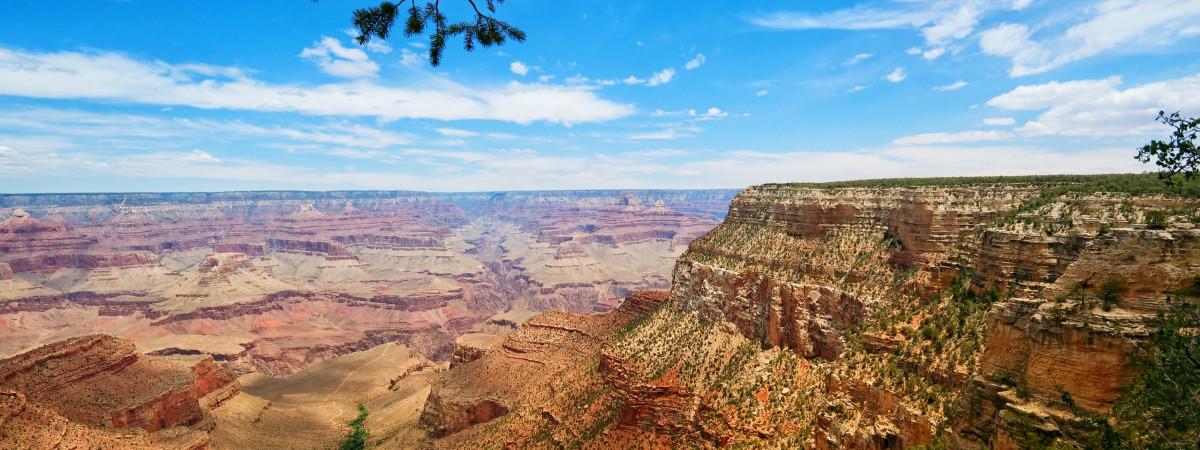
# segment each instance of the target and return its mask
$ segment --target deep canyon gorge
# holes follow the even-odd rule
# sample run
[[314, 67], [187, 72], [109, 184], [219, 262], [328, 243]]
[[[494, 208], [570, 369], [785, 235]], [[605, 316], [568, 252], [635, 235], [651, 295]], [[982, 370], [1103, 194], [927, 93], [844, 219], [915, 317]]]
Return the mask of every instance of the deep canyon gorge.
[[1200, 280], [1200, 200], [1187, 196], [1140, 192], [1104, 183], [1112, 179], [1146, 181], [1147, 175], [884, 180], [821, 184], [768, 184], [737, 191], [573, 191], [434, 194], [407, 192], [246, 192], [179, 194], [61, 194], [0, 196], [0, 303], [0, 408], [0, 447], [330, 448], [341, 442], [361, 407], [370, 448], [659, 448], [745, 446], [772, 448], [1024, 448], [1041, 442], [1075, 446], [1096, 434], [1087, 419], [1110, 412], [1138, 371], [1129, 361], [1161, 323], [1161, 313]]

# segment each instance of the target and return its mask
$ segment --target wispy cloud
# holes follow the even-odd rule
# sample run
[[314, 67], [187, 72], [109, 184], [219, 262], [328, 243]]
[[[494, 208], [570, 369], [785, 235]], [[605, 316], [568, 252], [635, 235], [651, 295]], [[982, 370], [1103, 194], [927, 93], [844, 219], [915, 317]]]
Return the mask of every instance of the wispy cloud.
[[892, 144], [905, 146], [918, 145], [943, 144], [990, 141], [1009, 139], [1013, 136], [1011, 132], [999, 131], [970, 131], [954, 133], [929, 133], [903, 137], [894, 140]]
[[869, 53], [860, 53], [848, 59], [841, 64], [844, 66], [849, 66], [854, 65], [873, 56], [873, 54]]
[[685, 65], [685, 70], [692, 70], [698, 68], [706, 62], [706, 57], [702, 54], [697, 54], [692, 60], [688, 61]]
[[321, 41], [314, 43], [313, 47], [305, 48], [299, 56], [314, 63], [324, 72], [330, 75], [345, 78], [359, 78], [376, 76], [379, 71], [379, 66], [371, 60], [362, 49], [343, 47], [338, 40], [330, 37], [322, 37]]
[[434, 77], [424, 83], [426, 87], [393, 87], [366, 80], [308, 86], [293, 84], [273, 84], [249, 78], [241, 69], [194, 65], [174, 65], [159, 61], [140, 61], [121, 54], [108, 52], [65, 52], [45, 53], [23, 52], [0, 48], [0, 94], [22, 97], [67, 99], [92, 99], [143, 104], [188, 106], [205, 109], [272, 111], [291, 111], [310, 115], [369, 116], [390, 120], [405, 118], [421, 118], [445, 120], [480, 119], [507, 121], [525, 124], [537, 121], [567, 124], [605, 121], [631, 115], [634, 107], [601, 99], [590, 88], [514, 83], [497, 89], [474, 89]]
[[904, 68], [896, 68], [896, 69], [884, 76], [883, 78], [888, 81], [894, 83], [902, 81], [907, 78]]
[[962, 80], [957, 81], [948, 85], [937, 86], [931, 89], [941, 91], [950, 91], [959, 89], [968, 85], [968, 83]]

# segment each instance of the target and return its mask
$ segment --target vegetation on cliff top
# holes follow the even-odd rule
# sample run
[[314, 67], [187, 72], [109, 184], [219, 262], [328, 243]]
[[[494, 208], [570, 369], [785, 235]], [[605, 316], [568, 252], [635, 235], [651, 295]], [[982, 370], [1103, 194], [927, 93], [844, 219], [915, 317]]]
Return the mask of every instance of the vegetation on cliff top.
[[1058, 188], [1059, 194], [1071, 192], [1086, 193], [1106, 192], [1139, 195], [1165, 195], [1192, 198], [1200, 198], [1200, 183], [1176, 181], [1173, 185], [1164, 184], [1156, 173], [1136, 174], [1060, 175], [953, 177], [868, 179], [820, 183], [797, 183], [769, 184], [765, 186], [784, 186], [819, 189], [860, 188], [906, 188], [929, 187], [962, 187], [988, 185], [1019, 185]]

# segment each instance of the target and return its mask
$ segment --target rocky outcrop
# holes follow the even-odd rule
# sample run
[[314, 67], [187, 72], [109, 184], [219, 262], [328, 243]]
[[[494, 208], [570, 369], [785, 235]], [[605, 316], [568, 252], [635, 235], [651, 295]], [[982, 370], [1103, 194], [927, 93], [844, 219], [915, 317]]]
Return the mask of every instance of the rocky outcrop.
[[553, 311], [529, 319], [514, 333], [508, 336], [500, 346], [476, 360], [456, 366], [433, 385], [421, 416], [421, 424], [436, 436], [445, 436], [464, 430], [473, 425], [491, 421], [510, 412], [529, 394], [566, 373], [586, 367], [592, 359], [598, 357], [603, 346], [617, 329], [639, 316], [641, 311], [664, 300], [668, 294], [660, 290], [631, 295], [626, 301], [627, 306], [604, 314], [569, 314]]
[[829, 402], [840, 407], [857, 408], [860, 414], [848, 420], [835, 414], [822, 414], [817, 418], [813, 439], [814, 447], [820, 449], [850, 448], [880, 450], [885, 449], [908, 448], [929, 443], [933, 436], [933, 427], [928, 418], [907, 406], [901, 398], [892, 393], [863, 381], [831, 374], [827, 376], [824, 384]]
[[[117, 446], [153, 446], [171, 448], [208, 448], [208, 436], [203, 432], [213, 428], [207, 411], [238, 392], [238, 382], [233, 375], [216, 365], [210, 356], [152, 357], [138, 354], [132, 342], [105, 335], [92, 335], [55, 343], [0, 361], [0, 389], [8, 392], [7, 396], [0, 395], [0, 443], [9, 438], [33, 446], [80, 445], [84, 442], [109, 442]], [[113, 433], [105, 430], [136, 427], [153, 434]], [[34, 420], [46, 420], [32, 430], [21, 430], [21, 423]], [[54, 435], [55, 429], [62, 430], [62, 434]]]
[[749, 271], [737, 272], [684, 259], [677, 264], [672, 292], [677, 300], [672, 304], [677, 308], [697, 312], [708, 320], [727, 321], [746, 337], [761, 337], [766, 343], [790, 348], [807, 357], [819, 357], [830, 360], [835, 359], [842, 351], [840, 330], [860, 322], [880, 301], [868, 296], [821, 284], [780, 281], [763, 274]]
[[955, 245], [961, 236], [1040, 194], [1041, 188], [1014, 185], [898, 188], [853, 188], [819, 189], [776, 184], [748, 187], [734, 199], [725, 223], [746, 223], [771, 227], [807, 237], [818, 237], [843, 224], [865, 222], [882, 225], [907, 248], [922, 253], [943, 252]]
[[194, 425], [204, 420], [199, 398], [219, 389], [226, 389], [238, 382], [231, 374], [212, 364], [211, 357], [180, 359], [149, 357], [138, 354], [132, 342], [105, 335], [95, 335], [71, 339], [0, 361], [0, 387], [22, 393], [31, 401], [52, 409], [67, 418], [96, 426], [124, 427], [135, 426], [151, 432], [180, 425]]

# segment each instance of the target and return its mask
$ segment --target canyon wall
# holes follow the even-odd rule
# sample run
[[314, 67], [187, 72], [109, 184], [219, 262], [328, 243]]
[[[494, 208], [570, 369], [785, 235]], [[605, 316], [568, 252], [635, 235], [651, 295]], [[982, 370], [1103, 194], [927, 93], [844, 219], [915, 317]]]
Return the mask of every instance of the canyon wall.
[[[426, 410], [439, 447], [461, 444], [638, 446], [644, 448], [713, 447], [737, 444], [786, 448], [903, 448], [930, 443], [960, 448], [1021, 446], [1032, 428], [1043, 442], [1078, 443], [1088, 434], [1079, 415], [1107, 412], [1136, 372], [1128, 366], [1129, 356], [1156, 327], [1156, 316], [1175, 290], [1191, 286], [1200, 270], [1195, 224], [1199, 201], [1184, 198], [1107, 192], [1074, 182], [973, 182], [969, 179], [946, 183], [884, 187], [769, 185], [749, 188], [734, 198], [724, 223], [692, 242], [676, 263], [668, 306], [650, 310], [610, 336], [599, 349], [548, 335], [537, 341], [508, 340], [502, 347], [466, 348], [445, 386], [466, 386], [485, 378], [542, 377], [543, 364], [532, 344], [575, 347], [574, 363], [555, 362], [556, 387], [530, 390], [527, 402], [483, 398], [457, 389], [435, 389]], [[1167, 215], [1166, 229], [1146, 229], [1146, 215], [1157, 211]], [[563, 315], [561, 329], [574, 329], [587, 318]], [[564, 398], [561, 386], [588, 386], [586, 393]], [[539, 326], [528, 324], [513, 336], [535, 335]], [[1061, 402], [1065, 390], [1073, 399], [1077, 412]], [[1117, 294], [1102, 292], [1104, 285], [1121, 286]]]

